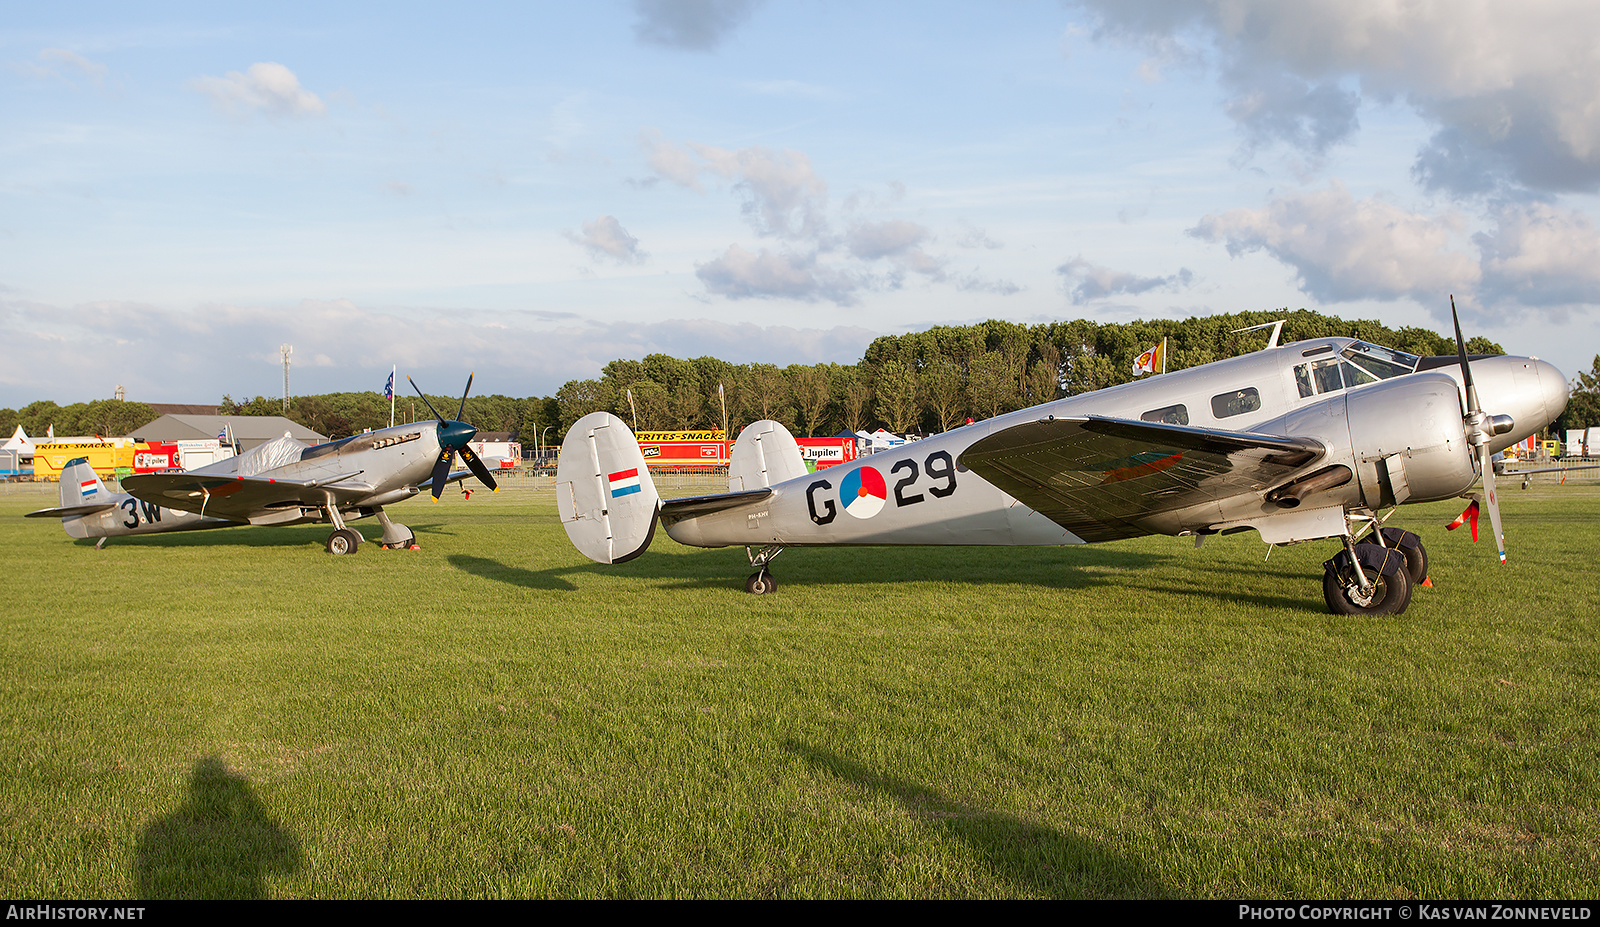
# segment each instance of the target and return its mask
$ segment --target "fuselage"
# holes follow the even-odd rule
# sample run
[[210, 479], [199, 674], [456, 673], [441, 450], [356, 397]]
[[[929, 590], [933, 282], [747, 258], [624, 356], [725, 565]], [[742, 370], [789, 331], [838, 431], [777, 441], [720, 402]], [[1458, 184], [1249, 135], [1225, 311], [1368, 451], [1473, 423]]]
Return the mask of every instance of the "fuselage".
[[[1477, 475], [1462, 419], [1466, 403], [1456, 359], [1422, 359], [1345, 337], [1304, 341], [1145, 379], [1012, 412], [779, 484], [762, 504], [676, 519], [663, 516], [663, 527], [674, 540], [694, 546], [844, 544], [1054, 545], [1084, 541], [961, 466], [961, 453], [982, 438], [1024, 422], [1084, 415], [1167, 423], [1222, 431], [1316, 438], [1328, 452], [1306, 471], [1339, 466], [1350, 468], [1349, 481], [1311, 494], [1304, 504], [1374, 510], [1389, 505], [1453, 496], [1469, 488]], [[1486, 412], [1512, 416], [1512, 429], [1491, 439], [1491, 450], [1500, 450], [1548, 426], [1566, 408], [1567, 384], [1558, 369], [1533, 357], [1493, 356], [1474, 359], [1470, 367]], [[1267, 518], [1286, 508], [1263, 493], [1151, 518], [1138, 532], [1180, 534]], [[1108, 469], [1138, 467], [1139, 461], [1107, 461]]]

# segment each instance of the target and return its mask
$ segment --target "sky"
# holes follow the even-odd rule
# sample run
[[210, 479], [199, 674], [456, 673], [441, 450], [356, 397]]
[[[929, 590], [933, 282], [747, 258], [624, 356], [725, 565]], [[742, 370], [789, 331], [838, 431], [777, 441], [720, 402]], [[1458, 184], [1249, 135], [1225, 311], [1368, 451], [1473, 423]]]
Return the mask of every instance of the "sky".
[[282, 344], [290, 345], [293, 394], [381, 389], [393, 366], [433, 394], [454, 394], [475, 370], [474, 392], [550, 396], [567, 380], [596, 377], [607, 361], [658, 353], [777, 363], [855, 362], [873, 338], [945, 324], [1087, 318], [1108, 322], [1298, 308], [1447, 332], [1453, 294], [1467, 332], [1552, 361], [1570, 378], [1600, 354], [1600, 5], [1588, 0], [1299, 0], [1091, 0], [995, 3], [600, 0], [588, 4], [289, 3], [12, 4], [0, 24], [0, 406], [107, 398], [194, 404], [282, 393]]

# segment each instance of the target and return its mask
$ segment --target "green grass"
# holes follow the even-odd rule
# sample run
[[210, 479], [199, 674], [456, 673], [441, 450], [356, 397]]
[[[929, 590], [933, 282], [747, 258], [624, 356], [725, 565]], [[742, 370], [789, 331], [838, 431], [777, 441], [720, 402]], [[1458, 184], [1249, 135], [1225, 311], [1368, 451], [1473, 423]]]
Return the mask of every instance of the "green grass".
[[776, 595], [748, 597], [743, 551], [682, 549], [660, 534], [649, 554], [616, 568], [589, 564], [568, 546], [549, 493], [513, 492], [395, 507], [423, 550], [325, 555], [326, 527], [238, 529], [112, 540], [101, 552], [22, 512], [54, 504], [53, 488], [0, 491], [0, 895], [8, 897], [1594, 897], [1600, 890], [1600, 647], [1600, 487], [1590, 483], [1504, 492], [1512, 562], [1498, 567], [1488, 546], [1442, 530], [1460, 503], [1408, 507], [1391, 520], [1424, 535], [1434, 581], [1399, 618], [1355, 619], [1326, 614], [1319, 579], [1331, 542], [1267, 551], [1251, 533], [1206, 541], [1154, 538], [1076, 549], [794, 549], [775, 561]]

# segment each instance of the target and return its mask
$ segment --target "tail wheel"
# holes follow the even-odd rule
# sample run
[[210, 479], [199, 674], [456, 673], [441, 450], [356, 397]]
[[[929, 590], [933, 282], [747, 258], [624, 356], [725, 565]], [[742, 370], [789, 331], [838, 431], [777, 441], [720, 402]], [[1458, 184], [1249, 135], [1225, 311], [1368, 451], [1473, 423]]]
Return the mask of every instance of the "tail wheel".
[[1364, 593], [1358, 585], [1345, 581], [1335, 570], [1326, 570], [1323, 582], [1325, 601], [1329, 609], [1335, 614], [1377, 616], [1401, 614], [1409, 604], [1412, 586], [1409, 579], [1409, 560], [1406, 567], [1375, 576], [1373, 588]]
[[765, 568], [750, 575], [746, 583], [746, 592], [755, 595], [763, 595], [775, 591], [777, 587], [777, 583]]
[[337, 530], [331, 534], [325, 547], [330, 554], [343, 555], [357, 552], [361, 539], [361, 535], [353, 529], [346, 527]]

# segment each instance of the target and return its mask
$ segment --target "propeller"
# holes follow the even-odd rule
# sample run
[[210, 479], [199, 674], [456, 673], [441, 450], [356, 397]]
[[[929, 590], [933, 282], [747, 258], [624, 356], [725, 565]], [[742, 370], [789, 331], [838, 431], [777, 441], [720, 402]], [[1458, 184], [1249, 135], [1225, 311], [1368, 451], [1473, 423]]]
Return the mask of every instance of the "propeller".
[[460, 420], [464, 412], [464, 408], [475, 374], [470, 374], [458, 408], [456, 419], [447, 421], [435, 408], [408, 374], [408, 380], [438, 421], [437, 435], [441, 450], [431, 473], [431, 494], [434, 502], [440, 499], [446, 479], [453, 467], [455, 455], [460, 454], [475, 477], [492, 490], [497, 492], [497, 484], [490, 470], [468, 444], [477, 433], [474, 427]]
[[[1514, 427], [1510, 417], [1502, 415], [1489, 416], [1483, 411], [1472, 376], [1458, 315], [1452, 295], [1451, 304], [1455, 337], [1467, 400], [1467, 413], [1464, 418], [1468, 441], [1475, 449], [1484, 487], [1484, 494], [1501, 564], [1506, 562], [1506, 549], [1495, 481], [1495, 474], [1489, 442], [1494, 435], [1505, 433]], [[1477, 521], [1479, 502], [1475, 497], [1467, 510], [1448, 528], [1452, 530], [1470, 518], [1474, 541], [1477, 541]]]

